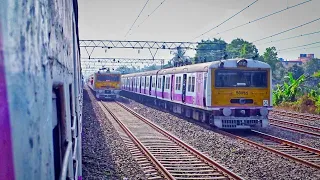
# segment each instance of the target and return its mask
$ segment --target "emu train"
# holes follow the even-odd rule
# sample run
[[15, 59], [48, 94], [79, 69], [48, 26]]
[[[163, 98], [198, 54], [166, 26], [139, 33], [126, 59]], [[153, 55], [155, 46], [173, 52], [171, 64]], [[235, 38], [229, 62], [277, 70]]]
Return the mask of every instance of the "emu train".
[[272, 108], [272, 89], [271, 67], [266, 63], [250, 59], [229, 59], [224, 60], [185, 66], [145, 72], [128, 74], [122, 76], [122, 94], [130, 98], [136, 98], [142, 101], [147, 101], [168, 110], [209, 124], [224, 129], [250, 129], [254, 127], [264, 127], [268, 126], [268, 113]]
[[95, 95], [97, 99], [109, 99], [113, 100], [119, 97], [119, 93], [121, 89], [120, 85], [121, 83], [121, 73], [117, 71], [109, 71], [111, 70], [105, 71], [100, 71], [100, 70], [96, 72], [89, 76], [87, 83], [89, 87], [93, 92]]
[[0, 179], [15, 180], [44, 179], [48, 180], [59, 179], [82, 179], [81, 143], [82, 121], [82, 100], [83, 94], [78, 31], [78, 9], [77, 0], [66, 1], [62, 0], [48, 1], [40, 1], [2, 0], [0, 7]]

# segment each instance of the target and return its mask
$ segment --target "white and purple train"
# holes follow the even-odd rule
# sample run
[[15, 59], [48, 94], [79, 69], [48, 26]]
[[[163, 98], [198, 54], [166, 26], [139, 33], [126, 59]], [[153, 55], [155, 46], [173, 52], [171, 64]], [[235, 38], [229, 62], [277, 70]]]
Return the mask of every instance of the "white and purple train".
[[127, 97], [151, 102], [174, 113], [177, 113], [193, 119], [202, 121], [223, 129], [250, 129], [253, 127], [264, 127], [268, 126], [268, 113], [272, 108], [272, 89], [271, 67], [266, 63], [250, 59], [231, 59], [198, 64], [131, 74], [122, 75], [122, 90], [121, 94]]

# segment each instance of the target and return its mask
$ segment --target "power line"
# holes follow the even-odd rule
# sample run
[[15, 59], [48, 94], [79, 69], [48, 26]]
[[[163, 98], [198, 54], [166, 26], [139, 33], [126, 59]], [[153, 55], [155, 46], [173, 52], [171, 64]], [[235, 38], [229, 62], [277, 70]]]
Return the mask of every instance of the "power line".
[[198, 36], [193, 39], [195, 39], [200, 37], [206, 34], [216, 28], [220, 26], [230, 20], [234, 17], [242, 12], [257, 2], [259, 0], [256, 0], [249, 5], [244, 8], [232, 16], [230, 17], [229, 18], [218, 25], [205, 32]]
[[286, 40], [302, 37], [312, 35], [319, 33], [320, 33], [320, 31], [315, 31], [317, 32], [314, 32], [302, 34], [295, 36], [290, 37], [276, 40], [270, 41], [265, 43], [257, 44], [255, 45], [261, 45], [277, 42]]
[[136, 22], [137, 20], [140, 16], [142, 12], [150, 0], [147, 0], [145, 4], [140, 12], [132, 25], [128, 31], [125, 36], [125, 38], [130, 31]]
[[283, 51], [284, 51], [297, 48], [302, 47], [303, 47], [315, 44], [319, 44], [320, 42], [320, 41], [312, 43], [311, 43], [298, 46], [287, 48], [278, 50], [278, 52]]
[[[306, 47], [302, 48], [295, 49], [287, 50], [283, 50], [286, 52], [299, 50], [306, 49], [304, 50], [309, 49], [320, 48], [320, 46], [313, 46], [315, 47], [310, 47], [304, 48]], [[282, 51], [281, 51], [279, 52], [284, 52]]]
[[289, 6], [283, 9], [272, 13], [256, 19], [240, 25], [234, 27], [218, 33], [215, 35], [217, 35], [233, 30], [249, 24], [256, 22], [271, 16], [279, 13], [290, 9], [296, 7], [297, 7], [304, 4], [309, 2], [313, 0], [308, 0], [303, 2], [302, 2], [292, 6]]
[[272, 35], [268, 36], [264, 38], [259, 39], [254, 41], [252, 41], [252, 43], [257, 42], [262, 40], [267, 39], [271, 37], [272, 37], [285, 33], [293, 30], [304, 26], [310, 24], [319, 20], [320, 20], [320, 18], [316, 19], [306, 23], [300, 25], [286, 30]]
[[166, 0], [163, 0], [150, 14], [136, 27], [139, 28], [151, 15], [163, 4]]

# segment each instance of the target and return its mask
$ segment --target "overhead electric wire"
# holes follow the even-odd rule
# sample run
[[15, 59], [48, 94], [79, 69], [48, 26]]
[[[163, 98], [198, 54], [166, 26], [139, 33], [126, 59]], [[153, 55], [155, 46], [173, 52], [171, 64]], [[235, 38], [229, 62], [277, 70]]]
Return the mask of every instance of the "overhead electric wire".
[[314, 46], [312, 47], [306, 47], [295, 49], [288, 50], [280, 51], [278, 52], [286, 52], [300, 50], [305, 49], [306, 50], [307, 49], [320, 48], [320, 46]]
[[266, 39], [282, 34], [293, 30], [304, 26], [310, 24], [319, 20], [320, 20], [320, 18], [318, 18], [316, 19], [311, 21], [300, 25], [286, 30], [284, 31], [282, 31], [278, 33], [262, 38], [254, 41], [252, 41], [252, 43], [260, 41]]
[[150, 0], [147, 0], [145, 4], [140, 12], [132, 25], [128, 31], [125, 36], [125, 38], [130, 31], [136, 22], [137, 20], [140, 16], [146, 6]]
[[307, 33], [298, 35], [297, 36], [293, 36], [286, 38], [275, 40], [264, 43], [258, 44], [255, 45], [260, 45], [272, 43], [286, 40], [297, 38], [306, 36], [313, 35], [319, 33], [320, 33], [320, 31], [316, 31], [316, 32]]
[[232, 30], [242, 27], [246, 25], [251, 24], [255, 22], [259, 21], [266, 18], [279, 13], [290, 9], [296, 7], [297, 7], [304, 4], [312, 1], [313, 0], [308, 0], [303, 2], [302, 2], [292, 6], [289, 6], [283, 9], [272, 13], [256, 19], [240, 25], [234, 27], [221, 32], [219, 32], [215, 35], [218, 35]]
[[151, 15], [163, 4], [166, 0], [163, 0], [150, 14], [136, 27], [139, 28]]
[[298, 47], [303, 47], [315, 44], [319, 44], [320, 42], [320, 41], [312, 43], [311, 43], [298, 46], [287, 48], [283, 49], [279, 49], [278, 52], [282, 51], [286, 51], [291, 49], [300, 48]]
[[258, 1], [260, 0], [256, 0], [249, 5], [244, 8], [232, 16], [230, 17], [229, 18], [218, 25], [205, 32], [198, 36], [193, 39], [193, 40], [202, 36], [206, 34], [216, 28], [220, 26], [230, 20], [234, 17], [242, 12], [254, 4]]

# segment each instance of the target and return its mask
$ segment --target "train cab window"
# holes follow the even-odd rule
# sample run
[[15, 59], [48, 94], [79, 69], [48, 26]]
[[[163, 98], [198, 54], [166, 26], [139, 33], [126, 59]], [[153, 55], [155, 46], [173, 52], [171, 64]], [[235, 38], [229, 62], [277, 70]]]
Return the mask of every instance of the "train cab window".
[[267, 71], [263, 70], [216, 70], [215, 75], [215, 87], [267, 87], [268, 84]]

